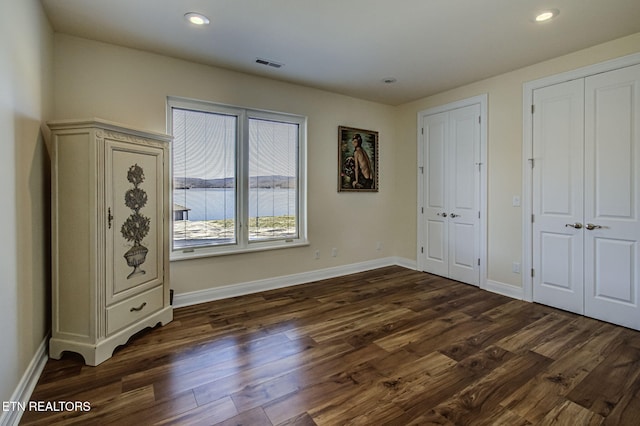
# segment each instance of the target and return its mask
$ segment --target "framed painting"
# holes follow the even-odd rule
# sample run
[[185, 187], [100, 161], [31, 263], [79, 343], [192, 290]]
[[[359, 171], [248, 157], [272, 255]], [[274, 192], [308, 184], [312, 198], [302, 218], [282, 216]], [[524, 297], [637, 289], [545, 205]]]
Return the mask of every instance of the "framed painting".
[[374, 131], [341, 126], [338, 126], [338, 192], [378, 192], [378, 132]]

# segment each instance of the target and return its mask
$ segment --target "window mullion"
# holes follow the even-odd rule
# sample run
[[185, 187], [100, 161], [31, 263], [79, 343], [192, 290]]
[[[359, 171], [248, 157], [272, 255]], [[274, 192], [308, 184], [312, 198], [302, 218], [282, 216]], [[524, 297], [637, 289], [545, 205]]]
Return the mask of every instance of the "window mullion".
[[239, 226], [238, 237], [239, 235], [238, 245], [244, 249], [248, 246], [249, 234], [249, 211], [248, 207], [249, 201], [249, 141], [249, 127], [247, 114], [244, 112], [238, 116], [239, 124], [237, 147], [238, 151], [237, 169], [238, 182], [237, 211]]

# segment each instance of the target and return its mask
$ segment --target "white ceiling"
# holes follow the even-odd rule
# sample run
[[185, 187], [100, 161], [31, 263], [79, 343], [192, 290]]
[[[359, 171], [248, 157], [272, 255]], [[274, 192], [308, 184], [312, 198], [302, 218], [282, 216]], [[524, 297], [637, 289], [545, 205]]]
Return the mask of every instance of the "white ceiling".
[[[397, 105], [640, 31], [640, 0], [291, 0], [41, 0], [55, 31], [309, 86], [383, 103]], [[184, 14], [193, 11], [209, 16], [211, 24], [205, 27], [195, 27], [185, 21]], [[535, 13], [548, 8], [557, 8], [561, 12], [555, 20], [542, 24], [533, 23]], [[280, 69], [255, 64], [256, 57], [284, 64]], [[397, 78], [396, 84], [384, 84], [381, 80], [388, 77]]]

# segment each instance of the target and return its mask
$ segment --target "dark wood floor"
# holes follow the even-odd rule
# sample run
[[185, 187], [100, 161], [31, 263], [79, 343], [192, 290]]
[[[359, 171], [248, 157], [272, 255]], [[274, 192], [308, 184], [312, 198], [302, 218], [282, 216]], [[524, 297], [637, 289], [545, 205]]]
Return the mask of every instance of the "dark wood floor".
[[141, 333], [99, 367], [85, 367], [79, 357], [69, 354], [59, 361], [49, 360], [31, 401], [87, 401], [92, 404], [89, 412], [25, 413], [22, 424], [143, 425], [161, 424], [244, 425], [341, 425], [346, 424], [437, 425], [640, 425], [640, 333], [547, 307], [518, 301], [435, 276], [397, 267], [390, 267], [321, 282], [177, 309], [173, 323]]

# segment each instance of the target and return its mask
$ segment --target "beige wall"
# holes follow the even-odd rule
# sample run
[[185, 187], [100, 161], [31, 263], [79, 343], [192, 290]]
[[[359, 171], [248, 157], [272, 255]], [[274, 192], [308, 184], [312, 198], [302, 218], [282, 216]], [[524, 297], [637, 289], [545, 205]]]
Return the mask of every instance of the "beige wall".
[[0, 197], [2, 203], [0, 210], [0, 234], [2, 238], [0, 249], [0, 402], [9, 400], [49, 329], [49, 230], [49, 159], [40, 124], [52, 115], [52, 67], [53, 33], [37, 0], [0, 1], [0, 128], [2, 132], [0, 139]]
[[[489, 280], [521, 287], [521, 275], [512, 272], [512, 262], [522, 262], [522, 208], [512, 206], [512, 196], [522, 194], [522, 147], [523, 129], [522, 104], [523, 83], [640, 51], [640, 33], [481, 81], [413, 102], [399, 107], [397, 125], [399, 148], [398, 158], [414, 158], [417, 151], [417, 115], [419, 111], [485, 93], [488, 94], [488, 238], [487, 256]], [[416, 216], [408, 209], [400, 220], [407, 225], [405, 229], [399, 230], [410, 243], [399, 248], [398, 256], [411, 257], [415, 251], [416, 237]], [[403, 189], [402, 198], [416, 205], [416, 169], [397, 167], [397, 181], [409, 183]]]
[[[344, 265], [394, 255], [396, 248], [396, 188], [395, 111], [392, 107], [313, 89], [275, 81], [64, 35], [55, 35], [55, 115], [57, 119], [97, 117], [156, 131], [166, 131], [166, 97], [172, 95], [235, 105], [300, 114], [308, 117], [308, 235], [311, 246], [304, 247], [172, 262], [171, 269], [172, 286], [178, 294], [198, 290]], [[337, 129], [341, 125], [376, 130], [380, 138], [380, 193], [337, 193]], [[339, 255], [331, 258], [331, 250], [336, 247]], [[315, 250], [320, 250], [321, 258], [314, 260]], [[375, 250], [378, 240], [382, 245], [382, 250]]]
[[[488, 243], [487, 251], [488, 280], [521, 287], [521, 275], [511, 272], [512, 262], [522, 262], [522, 208], [512, 206], [512, 196], [522, 194], [522, 87], [525, 82], [640, 51], [640, 33], [548, 61], [481, 81], [397, 107], [391, 107], [317, 90], [63, 35], [55, 35], [55, 114], [58, 119], [93, 116], [164, 132], [166, 96], [171, 95], [306, 115], [309, 119], [308, 135], [309, 247], [176, 262], [172, 263], [172, 287], [180, 293], [337, 266], [383, 257], [394, 256], [416, 260], [416, 179], [417, 113], [431, 107], [486, 93], [488, 97]], [[336, 129], [339, 124], [378, 130], [380, 134], [380, 194], [336, 194]], [[338, 258], [330, 257], [331, 247], [337, 247]], [[315, 250], [321, 250], [321, 260], [313, 260]], [[382, 243], [383, 250], [375, 251], [377, 241]]]

